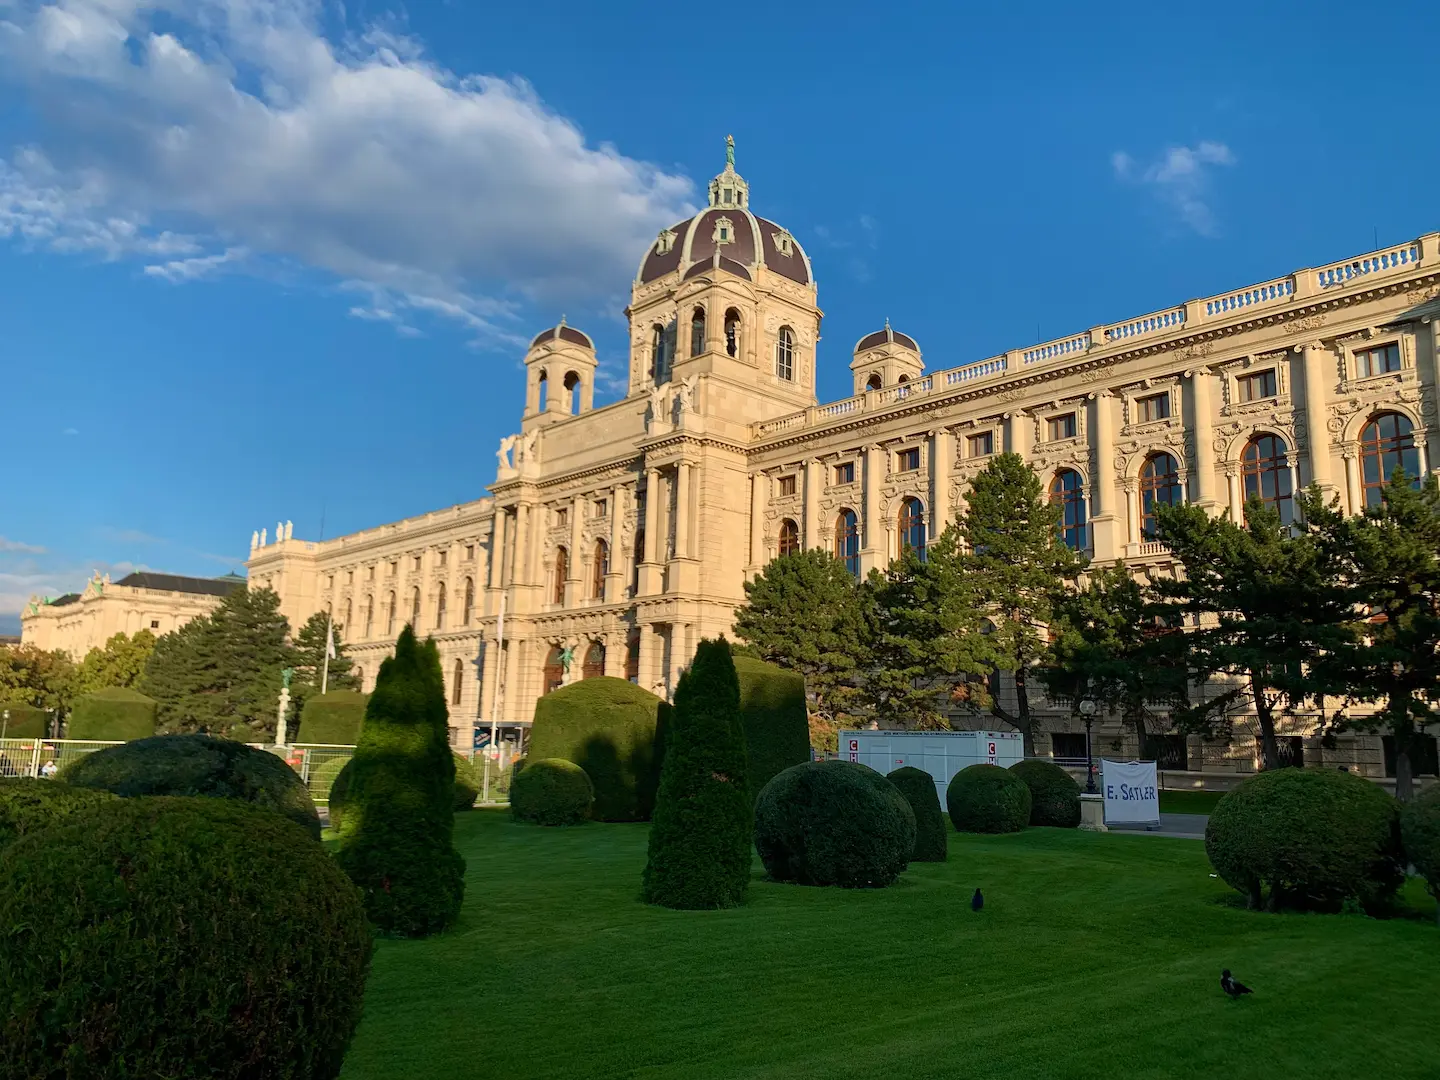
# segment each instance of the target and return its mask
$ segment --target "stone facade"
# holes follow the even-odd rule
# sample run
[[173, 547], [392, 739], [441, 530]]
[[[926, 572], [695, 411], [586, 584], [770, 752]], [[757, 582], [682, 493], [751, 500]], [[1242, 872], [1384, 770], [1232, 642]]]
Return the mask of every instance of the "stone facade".
[[[894, 557], [902, 543], [933, 540], [957, 512], [970, 478], [992, 454], [1011, 449], [1027, 459], [1067, 507], [1067, 539], [1102, 563], [1122, 557], [1144, 575], [1174, 572], [1164, 547], [1144, 539], [1146, 511], [1157, 500], [1187, 499], [1235, 515], [1252, 489], [1290, 510], [1292, 493], [1315, 480], [1353, 512], [1394, 463], [1427, 472], [1440, 454], [1435, 395], [1440, 381], [1440, 234], [926, 374], [919, 344], [888, 326], [859, 340], [851, 360], [855, 396], [822, 406], [815, 398], [815, 359], [822, 315], [808, 258], [788, 231], [751, 213], [749, 191], [731, 163], [711, 184], [707, 208], [659, 234], [631, 286], [628, 394], [615, 404], [593, 407], [594, 350], [587, 336], [563, 323], [537, 336], [526, 354], [527, 395], [519, 433], [502, 440], [490, 498], [320, 544], [290, 540], [252, 545], [251, 578], [278, 589], [293, 625], [327, 606], [341, 618], [368, 686], [400, 626], [418, 611], [420, 632], [435, 634], [460, 697], [453, 715], [523, 727], [547, 688], [591, 673], [621, 676], [668, 696], [699, 638], [730, 631], [745, 581], [784, 549], [824, 545], [862, 574]], [[497, 629], [504, 602], [503, 658]]]

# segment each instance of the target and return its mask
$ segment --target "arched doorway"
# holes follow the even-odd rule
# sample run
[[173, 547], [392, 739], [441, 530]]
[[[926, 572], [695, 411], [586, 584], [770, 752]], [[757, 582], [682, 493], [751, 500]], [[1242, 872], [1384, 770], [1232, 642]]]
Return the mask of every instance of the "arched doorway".
[[564, 672], [561, 660], [561, 648], [553, 645], [547, 654], [542, 675], [542, 696], [562, 686], [564, 682]]
[[585, 654], [581, 675], [582, 679], [588, 679], [604, 675], [604, 670], [606, 650], [603, 643], [596, 641], [591, 643]]

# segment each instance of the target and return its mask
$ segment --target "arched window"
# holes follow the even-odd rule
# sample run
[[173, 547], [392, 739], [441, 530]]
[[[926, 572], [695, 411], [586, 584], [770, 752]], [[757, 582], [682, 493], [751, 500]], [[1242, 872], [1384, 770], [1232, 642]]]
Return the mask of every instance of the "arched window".
[[638, 682], [640, 645], [640, 632], [638, 628], [632, 628], [627, 635], [625, 670], [624, 678], [633, 683]]
[[696, 306], [692, 312], [691, 327], [691, 343], [690, 356], [696, 356], [700, 355], [705, 351], [706, 323], [705, 309], [701, 306]]
[[453, 663], [452, 683], [451, 704], [457, 706], [461, 704], [461, 700], [464, 672], [464, 662], [458, 657]]
[[902, 501], [898, 517], [900, 553], [913, 549], [923, 557], [926, 543], [924, 515], [923, 506], [917, 498], [909, 497]]
[[341, 624], [342, 629], [347, 628], [351, 626], [352, 610], [352, 599], [347, 597], [344, 610], [344, 618]]
[[396, 592], [389, 592], [387, 616], [387, 626], [386, 633], [389, 635], [394, 633], [397, 608], [397, 601]]
[[546, 411], [548, 399], [548, 372], [544, 369], [540, 369], [538, 377], [538, 411], [542, 412]]
[[472, 616], [475, 596], [474, 580], [467, 576], [465, 583], [464, 602], [462, 612], [462, 623], [466, 626], [470, 625]]
[[731, 357], [738, 357], [739, 351], [740, 316], [736, 309], [730, 308], [725, 313], [724, 329], [726, 353]]
[[565, 585], [568, 574], [568, 550], [562, 546], [556, 549], [555, 570], [552, 591], [552, 603], [559, 605], [563, 605], [565, 601]]
[[794, 375], [794, 340], [793, 333], [789, 327], [781, 327], [778, 335], [776, 349], [776, 374], [778, 378], [787, 381], [793, 381]]
[[1269, 434], [1255, 435], [1247, 444], [1242, 454], [1243, 491], [1246, 500], [1258, 496], [1265, 504], [1278, 511], [1282, 523], [1288, 524], [1293, 521], [1293, 479], [1287, 456], [1286, 443], [1277, 436]]
[[598, 641], [590, 643], [585, 655], [581, 675], [582, 679], [588, 679], [603, 676], [604, 670], [606, 651], [604, 644]]
[[869, 374], [866, 384], [866, 390], [878, 390], [882, 388], [883, 384], [882, 376], [878, 372]]
[[800, 549], [800, 539], [798, 527], [795, 521], [787, 518], [782, 521], [779, 534], [779, 547], [778, 552], [780, 556], [784, 556], [798, 553]]
[[1056, 472], [1050, 487], [1050, 499], [1061, 506], [1060, 535], [1063, 543], [1073, 550], [1080, 551], [1086, 547], [1086, 510], [1082, 480], [1078, 472], [1070, 469], [1063, 469]]
[[1177, 461], [1170, 453], [1160, 452], [1149, 456], [1142, 467], [1140, 478], [1140, 490], [1142, 525], [1142, 538], [1151, 539], [1156, 530], [1155, 505], [1174, 505], [1183, 502], [1183, 493], [1180, 481]]
[[608, 544], [602, 539], [596, 540], [592, 561], [591, 599], [605, 600], [605, 586], [606, 578], [609, 572], [609, 555]]
[[563, 411], [570, 415], [578, 414], [580, 405], [580, 389], [581, 376], [576, 371], [568, 371], [564, 377], [563, 386], [565, 394], [563, 401]]
[[652, 329], [652, 375], [656, 386], [668, 381], [668, 371], [669, 359], [667, 355], [667, 335], [663, 326], [656, 324]]
[[1403, 468], [1406, 475], [1418, 481], [1420, 474], [1419, 454], [1414, 439], [1412, 422], [1406, 417], [1396, 412], [1378, 413], [1362, 428], [1360, 440], [1364, 502], [1367, 507], [1377, 506], [1381, 503], [1384, 490], [1396, 468]]
[[417, 586], [413, 589], [412, 601], [411, 626], [418, 632], [420, 624], [421, 610], [421, 589]]
[[366, 598], [365, 623], [365, 635], [367, 639], [372, 635], [374, 610], [373, 595]]
[[438, 591], [436, 603], [436, 617], [435, 624], [437, 629], [444, 629], [446, 617], [447, 599], [446, 590], [443, 584]]
[[859, 552], [860, 542], [857, 516], [853, 510], [846, 508], [841, 511], [836, 520], [835, 533], [835, 556], [842, 561], [846, 569], [855, 576], [859, 577]]
[[546, 657], [542, 673], [542, 696], [560, 687], [564, 681], [564, 670], [560, 659], [561, 649], [557, 646], [552, 646]]

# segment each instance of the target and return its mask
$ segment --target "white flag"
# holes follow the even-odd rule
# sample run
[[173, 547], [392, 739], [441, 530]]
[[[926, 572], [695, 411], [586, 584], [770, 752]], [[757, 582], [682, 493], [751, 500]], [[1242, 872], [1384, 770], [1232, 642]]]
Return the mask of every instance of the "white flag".
[[328, 659], [336, 659], [337, 655], [336, 650], [333, 632], [333, 621], [327, 624], [327, 639], [326, 654]]

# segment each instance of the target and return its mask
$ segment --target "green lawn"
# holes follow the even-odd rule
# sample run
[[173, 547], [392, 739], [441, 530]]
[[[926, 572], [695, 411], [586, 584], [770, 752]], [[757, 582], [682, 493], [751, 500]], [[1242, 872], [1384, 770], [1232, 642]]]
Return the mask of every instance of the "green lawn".
[[[1411, 882], [1412, 917], [1381, 921], [1355, 916], [1275, 916], [1245, 912], [1210, 871], [1199, 841], [1034, 829], [1004, 837], [951, 836], [948, 864], [916, 864], [890, 890], [854, 891], [774, 885], [756, 873], [745, 908], [687, 914], [646, 907], [637, 900], [648, 827], [594, 824], [569, 830], [519, 826], [497, 811], [458, 815], [455, 837], [469, 864], [467, 898], [459, 927], [440, 939], [379, 944], [361, 1026], [342, 1075], [347, 1079], [610, 1077], [678, 1078], [823, 1077], [1107, 1078], [1434, 1078], [1440, 1053], [1433, 1012], [1440, 995], [1440, 942], [1431, 901]], [[1217, 987], [1224, 966], [1257, 989], [1254, 997], [1232, 1002]], [[968, 910], [975, 886], [986, 891], [984, 912]]]
[[1165, 813], [1188, 814], [1200, 814], [1207, 815], [1213, 811], [1216, 805], [1225, 792], [1211, 791], [1186, 791], [1162, 790], [1159, 794], [1160, 812]]

